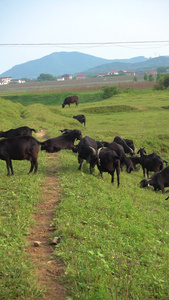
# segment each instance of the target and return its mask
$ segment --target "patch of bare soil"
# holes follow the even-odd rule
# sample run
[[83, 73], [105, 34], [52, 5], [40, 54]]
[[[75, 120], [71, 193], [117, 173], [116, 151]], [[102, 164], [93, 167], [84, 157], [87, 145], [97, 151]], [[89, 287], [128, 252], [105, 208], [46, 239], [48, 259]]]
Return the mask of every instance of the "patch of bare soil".
[[138, 110], [146, 110], [148, 108], [146, 107], [139, 107]]
[[45, 137], [46, 133], [46, 130], [42, 129], [42, 130], [34, 134], [38, 137], [36, 138], [40, 138]]
[[[51, 226], [53, 219], [53, 213], [57, 206], [59, 201], [59, 197], [58, 193], [56, 189], [57, 184], [57, 179], [55, 175], [55, 172], [51, 172], [49, 176], [48, 176], [42, 189], [42, 194], [45, 200], [39, 203], [36, 208], [36, 212], [34, 215], [35, 225], [30, 228], [30, 232], [27, 240], [29, 245], [27, 250], [35, 266], [36, 275], [41, 288], [46, 290], [45, 297], [46, 300], [66, 300], [66, 291], [64, 287], [61, 283], [60, 278], [64, 273], [64, 265], [59, 261], [57, 261], [53, 254], [54, 254], [55, 246], [51, 245], [52, 233], [55, 229], [55, 228]], [[52, 189], [53, 186], [55, 189]]]

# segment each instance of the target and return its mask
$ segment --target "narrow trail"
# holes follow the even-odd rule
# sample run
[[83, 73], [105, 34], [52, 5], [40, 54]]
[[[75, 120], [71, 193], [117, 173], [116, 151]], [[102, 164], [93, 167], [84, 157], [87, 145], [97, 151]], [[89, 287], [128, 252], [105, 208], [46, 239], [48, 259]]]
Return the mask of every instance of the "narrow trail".
[[[36, 212], [33, 217], [35, 221], [35, 225], [30, 228], [29, 234], [27, 240], [29, 246], [27, 250], [35, 266], [36, 274], [39, 283], [41, 288], [46, 290], [45, 295], [45, 300], [66, 300], [66, 291], [64, 287], [60, 282], [60, 278], [64, 273], [64, 266], [62, 262], [57, 261], [53, 254], [56, 246], [50, 245], [50, 240], [52, 236], [52, 233], [56, 228], [50, 226], [53, 220], [53, 213], [57, 206], [59, 201], [59, 195], [56, 188], [57, 184], [57, 179], [55, 173], [51, 172], [49, 176], [47, 177], [43, 186], [41, 192], [45, 200], [39, 203], [36, 208]], [[53, 157], [48, 156], [51, 161]], [[38, 242], [38, 247], [35, 242]], [[55, 186], [55, 189], [51, 188]]]

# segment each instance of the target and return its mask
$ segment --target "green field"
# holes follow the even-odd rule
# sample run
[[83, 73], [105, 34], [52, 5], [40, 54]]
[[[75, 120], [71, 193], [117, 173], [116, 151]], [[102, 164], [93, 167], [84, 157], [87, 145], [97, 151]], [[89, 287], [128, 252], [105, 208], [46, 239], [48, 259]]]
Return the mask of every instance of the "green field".
[[[92, 176], [89, 172], [89, 166], [84, 162], [82, 171], [78, 171], [78, 165], [77, 154], [67, 150], [63, 150], [56, 155], [55, 168], [60, 190], [60, 203], [55, 213], [53, 224], [57, 229], [53, 236], [59, 236], [61, 242], [56, 246], [55, 253], [56, 257], [62, 260], [66, 266], [65, 274], [62, 279], [69, 295], [69, 299], [91, 300], [128, 299], [169, 299], [169, 221], [169, 202], [165, 200], [166, 196], [159, 191], [155, 193], [153, 189], [140, 189], [139, 183], [143, 178], [142, 170], [129, 174], [124, 171], [120, 173], [120, 187], [117, 188], [116, 174], [114, 185], [111, 184], [111, 178], [109, 174], [104, 173], [102, 180], [96, 166]], [[24, 125], [32, 127], [38, 131], [45, 130], [47, 138], [58, 136], [60, 128], [81, 129], [83, 137], [87, 135], [97, 140], [112, 141], [116, 135], [133, 140], [136, 148], [145, 147], [147, 153], [156, 152], [169, 162], [169, 91], [132, 90], [102, 101], [102, 92], [79, 92], [79, 106], [60, 108], [66, 93], [11, 96], [0, 99], [1, 107], [0, 130], [6, 130]], [[11, 177], [6, 176], [6, 166], [4, 161], [0, 161], [0, 263], [0, 299], [42, 299], [43, 290], [39, 290], [34, 274], [34, 266], [26, 253], [28, 228], [32, 225], [32, 216], [36, 204], [43, 199], [40, 187], [45, 179], [49, 174], [48, 160], [45, 152], [39, 151], [39, 166], [37, 175], [27, 175], [30, 166], [27, 161], [13, 162], [15, 175]], [[77, 122], [72, 116], [84, 112], [87, 122], [85, 127]]]

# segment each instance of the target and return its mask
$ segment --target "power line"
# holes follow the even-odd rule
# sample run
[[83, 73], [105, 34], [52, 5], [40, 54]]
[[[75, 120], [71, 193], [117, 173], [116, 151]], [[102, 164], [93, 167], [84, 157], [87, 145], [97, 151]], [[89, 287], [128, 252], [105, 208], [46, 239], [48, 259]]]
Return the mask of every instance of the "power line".
[[118, 45], [135, 44], [133, 45], [140, 44], [160, 44], [169, 43], [169, 40], [165, 41], [161, 40], [163, 41], [130, 41], [124, 42], [126, 41], [114, 42], [84, 42], [66, 43], [0, 43], [0, 46], [36, 46], [83, 46], [87, 45], [90, 46], [108, 45]]

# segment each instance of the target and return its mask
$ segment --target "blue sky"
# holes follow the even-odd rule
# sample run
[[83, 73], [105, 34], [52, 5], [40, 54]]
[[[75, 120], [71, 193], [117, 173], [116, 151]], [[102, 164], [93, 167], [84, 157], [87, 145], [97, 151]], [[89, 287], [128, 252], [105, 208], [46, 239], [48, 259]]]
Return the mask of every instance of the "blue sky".
[[[77, 0], [64, 0], [60, 1], [56, 0], [33, 0], [25, 1], [1, 0], [0, 7], [1, 32], [0, 37], [0, 74], [6, 71], [16, 65], [32, 60], [37, 59], [54, 52], [67, 51], [77, 51], [103, 58], [114, 59], [129, 58], [138, 56], [155, 57], [162, 55], [169, 55], [169, 19], [168, 15], [169, 7], [169, 0], [117, 0], [87, 0], [83, 1]], [[56, 44], [43, 46], [41, 45], [19, 45], [13, 46], [9, 44]], [[146, 42], [144, 43], [128, 43], [130, 42]], [[113, 44], [118, 41], [120, 44]], [[68, 45], [59, 45], [67, 43]], [[92, 45], [89, 43], [96, 43]]]

